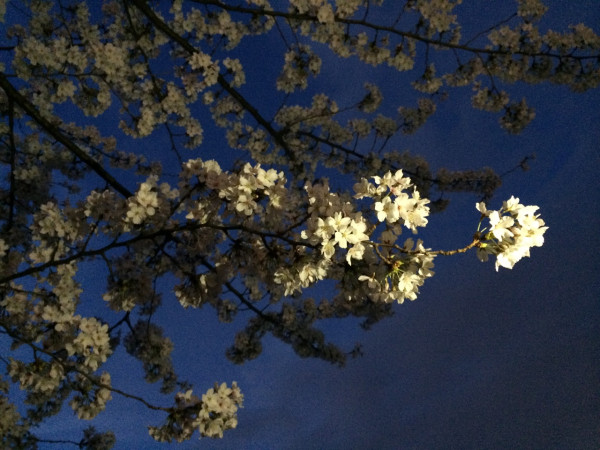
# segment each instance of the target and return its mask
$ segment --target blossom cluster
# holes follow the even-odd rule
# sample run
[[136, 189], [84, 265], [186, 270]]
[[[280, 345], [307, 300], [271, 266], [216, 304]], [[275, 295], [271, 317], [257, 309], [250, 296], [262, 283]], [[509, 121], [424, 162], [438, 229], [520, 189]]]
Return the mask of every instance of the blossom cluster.
[[[360, 275], [358, 279], [366, 284], [374, 292], [371, 296], [374, 300], [387, 302], [394, 301], [401, 303], [406, 299], [415, 300], [425, 279], [431, 277], [434, 256], [425, 249], [420, 239], [415, 245], [412, 239], [407, 239], [401, 248], [395, 244], [403, 226], [417, 234], [417, 227], [427, 226], [429, 213], [428, 199], [422, 199], [409, 178], [405, 176], [400, 169], [394, 173], [388, 171], [382, 176], [373, 176], [374, 184], [364, 178], [354, 186], [356, 199], [370, 198], [374, 200], [373, 208], [378, 221], [385, 223], [386, 229], [380, 234], [380, 242], [373, 246], [384, 264], [370, 264], [367, 274]], [[406, 192], [412, 190], [410, 195]]]
[[237, 425], [237, 408], [242, 406], [243, 396], [235, 381], [230, 388], [224, 383], [208, 390], [202, 397], [202, 406], [198, 415], [198, 425], [201, 435], [211, 437], [222, 437], [224, 430], [235, 428]]
[[[374, 184], [364, 178], [355, 185], [355, 199], [369, 198], [372, 203], [372, 212], [376, 219], [375, 223], [354, 208], [353, 203], [330, 191], [328, 183], [310, 184], [305, 187], [309, 198], [309, 218], [300, 236], [312, 246], [316, 246], [322, 258], [316, 262], [313, 257], [304, 259], [300, 265], [294, 268], [280, 268], [275, 273], [275, 282], [285, 286], [285, 295], [289, 295], [329, 276], [334, 264], [340, 262], [334, 257], [339, 251], [349, 267], [355, 261], [359, 262], [357, 280], [369, 282], [343, 293], [350, 302], [366, 295], [371, 301], [382, 302], [397, 301], [401, 303], [407, 298], [413, 300], [417, 298], [418, 290], [426, 278], [432, 276], [433, 258], [419, 241], [413, 250], [414, 242], [409, 238], [400, 249], [395, 243], [403, 225], [416, 233], [418, 228], [427, 225], [429, 199], [422, 199], [409, 178], [403, 176], [403, 171], [399, 170], [394, 173], [388, 172], [381, 176], [373, 176]], [[385, 224], [385, 228], [379, 235], [380, 242], [371, 241], [380, 222]], [[410, 196], [406, 191], [412, 190]]]
[[360, 212], [355, 212], [350, 202], [345, 202], [337, 195], [330, 192], [328, 183], [317, 184], [305, 186], [309, 199], [309, 205], [308, 212], [312, 215], [307, 222], [307, 228], [301, 232], [301, 237], [314, 244], [321, 244], [321, 253], [327, 261], [334, 255], [336, 246], [342, 249], [347, 249], [346, 261], [351, 265], [351, 258], [361, 260], [364, 252], [363, 241], [368, 240], [369, 236], [365, 233], [367, 229], [367, 223]]
[[441, 33], [450, 30], [452, 25], [456, 23], [457, 15], [450, 14], [454, 7], [462, 3], [462, 0], [449, 1], [447, 0], [417, 0], [415, 5], [419, 12], [428, 22], [431, 29], [430, 33], [434, 32]]
[[318, 55], [311, 51], [310, 47], [306, 45], [301, 45], [286, 52], [285, 57], [285, 63], [276, 84], [278, 89], [288, 93], [292, 92], [296, 89], [305, 89], [308, 85], [308, 74], [315, 76], [319, 74], [321, 66], [321, 60]]
[[111, 352], [109, 341], [108, 324], [100, 324], [96, 318], [82, 318], [79, 322], [78, 327], [80, 332], [72, 342], [65, 345], [67, 351], [69, 356], [76, 354], [84, 358], [83, 364], [94, 371], [103, 363], [104, 363]]
[[70, 405], [80, 419], [88, 420], [92, 419], [105, 409], [107, 402], [112, 399], [111, 390], [111, 378], [109, 372], [103, 372], [93, 384], [91, 379], [82, 375], [78, 376], [81, 388], [80, 393], [71, 400]]
[[[393, 224], [397, 222], [416, 233], [418, 227], [426, 226], [428, 222], [427, 218], [429, 214], [428, 199], [422, 199], [419, 192], [414, 186], [409, 178], [405, 177], [402, 170], [398, 170], [394, 173], [388, 172], [381, 176], [373, 176], [374, 184], [363, 178], [360, 183], [355, 184], [354, 189], [356, 193], [354, 197], [358, 199], [370, 197], [375, 199], [374, 207], [378, 221]], [[405, 191], [413, 188], [410, 195]]]
[[[392, 259], [386, 258], [390, 263], [386, 265], [379, 264], [372, 266], [372, 273], [368, 275], [359, 275], [358, 280], [364, 283], [370, 291], [369, 297], [374, 301], [403, 303], [405, 299], [415, 300], [419, 293], [419, 289], [424, 283], [425, 279], [433, 276], [433, 260], [435, 255], [423, 246], [423, 242], [419, 240], [415, 243], [410, 237], [404, 243], [399, 254], [394, 255]], [[387, 235], [396, 239], [392, 232]]]
[[11, 358], [8, 367], [8, 375], [12, 377], [14, 381], [19, 380], [21, 389], [27, 389], [38, 393], [42, 393], [56, 391], [59, 387], [65, 376], [63, 366], [58, 362], [50, 362], [52, 363], [40, 362], [26, 364], [22, 362]]
[[513, 196], [509, 200], [505, 201], [499, 210], [488, 210], [482, 201], [476, 205], [477, 210], [481, 212], [482, 216], [489, 220], [489, 230], [481, 232], [481, 242], [478, 246], [477, 254], [480, 260], [487, 261], [489, 255], [496, 255], [496, 260], [495, 266], [497, 271], [500, 267], [512, 269], [515, 264], [524, 257], [530, 257], [530, 248], [543, 246], [544, 240], [544, 234], [548, 228], [536, 212], [539, 208], [533, 205], [525, 206], [519, 203], [519, 199]]
[[169, 416], [165, 425], [158, 427], [149, 427], [150, 435], [158, 441], [169, 442], [174, 439], [179, 442], [189, 439], [196, 429], [200, 432], [201, 437], [222, 438], [225, 430], [236, 428], [238, 423], [237, 414], [238, 409], [242, 407], [243, 401], [243, 396], [236, 382], [233, 382], [230, 388], [225, 383], [217, 384], [199, 398], [193, 394], [193, 390], [188, 390], [184, 393], [180, 392], [175, 395], [175, 409]]
[[135, 198], [130, 200], [126, 216], [126, 220], [134, 224], [139, 225], [145, 219], [154, 215], [158, 206], [158, 198], [156, 193], [153, 189], [155, 185], [152, 178], [146, 182], [143, 182], [137, 192]]

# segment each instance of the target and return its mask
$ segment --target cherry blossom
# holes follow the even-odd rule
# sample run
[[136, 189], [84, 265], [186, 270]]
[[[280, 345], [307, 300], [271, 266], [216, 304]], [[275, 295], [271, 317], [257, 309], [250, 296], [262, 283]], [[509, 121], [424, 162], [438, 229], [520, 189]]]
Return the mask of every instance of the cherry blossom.
[[[552, 82], [580, 93], [599, 86], [600, 37], [584, 23], [560, 31], [539, 28], [546, 8], [540, 0], [518, 0], [513, 16], [472, 37], [462, 37], [459, 0], [411, 0], [387, 3], [358, 0], [312, 0], [224, 2], [175, 0], [167, 5], [140, 0], [95, 2], [65, 1], [0, 2], [0, 20], [6, 21], [0, 36], [0, 159], [2, 166], [0, 230], [0, 334], [11, 343], [11, 356], [1, 358], [7, 378], [0, 378], [0, 435], [5, 446], [18, 449], [38, 442], [36, 426], [68, 403], [80, 419], [92, 420], [116, 394], [166, 415], [165, 424], [148, 428], [156, 441], [184, 441], [194, 436], [220, 438], [237, 424], [244, 397], [236, 383], [219, 383], [197, 396], [189, 382], [179, 379], [171, 355], [176, 344], [158, 324], [166, 291], [177, 308], [212, 308], [220, 321], [246, 320], [225, 355], [237, 364], [260, 356], [263, 337], [269, 334], [287, 344], [301, 357], [316, 357], [342, 366], [352, 352], [330, 343], [317, 325], [323, 320], [359, 317], [366, 328], [392, 314], [391, 304], [417, 299], [426, 280], [434, 275], [434, 259], [474, 250], [482, 261], [496, 255], [495, 268], [511, 268], [543, 243], [547, 227], [534, 207], [511, 197], [497, 210], [486, 209], [502, 179], [490, 168], [454, 171], [442, 167], [434, 173], [423, 157], [391, 148], [394, 136], [416, 133], [438, 110], [438, 103], [460, 87], [471, 87], [473, 107], [497, 116], [500, 127], [511, 133], [521, 133], [537, 114], [527, 100], [514, 97], [514, 84]], [[474, 237], [458, 250], [433, 250], [419, 238], [399, 240], [404, 228], [415, 234], [431, 224], [456, 191], [477, 196], [480, 221], [473, 215]], [[328, 92], [326, 69], [342, 57], [362, 68], [410, 77], [415, 96], [401, 105], [388, 105], [381, 86], [362, 78], [354, 91]], [[106, 364], [121, 348], [141, 366], [147, 383], [160, 383], [161, 394], [176, 392], [169, 406], [156, 404], [114, 385]], [[90, 288], [80, 274], [83, 267], [95, 269], [105, 281], [91, 317], [84, 293]], [[245, 48], [254, 45], [272, 45], [262, 53], [278, 57], [277, 73], [271, 77]], [[114, 434], [88, 429], [79, 445], [106, 449], [115, 442]], [[315, 300], [313, 292], [328, 281], [337, 290], [331, 298]], [[204, 156], [206, 146], [218, 148], [219, 161]], [[24, 405], [13, 404], [15, 389], [25, 391]]]

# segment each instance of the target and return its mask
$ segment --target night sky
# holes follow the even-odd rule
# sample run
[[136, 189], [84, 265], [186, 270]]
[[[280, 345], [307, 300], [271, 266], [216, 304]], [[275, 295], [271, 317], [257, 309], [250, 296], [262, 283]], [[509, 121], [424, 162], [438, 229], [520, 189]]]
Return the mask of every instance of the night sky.
[[[509, 135], [500, 129], [495, 115], [471, 109], [469, 88], [453, 90], [428, 123], [412, 136], [398, 136], [388, 148], [424, 155], [433, 168], [465, 169], [489, 166], [501, 173], [515, 167], [524, 156], [536, 153], [529, 172], [509, 172], [488, 207], [496, 209], [513, 194], [524, 204], [537, 204], [548, 227], [543, 248], [536, 248], [512, 270], [495, 271], [493, 262], [480, 263], [473, 252], [458, 256], [435, 258], [435, 276], [426, 281], [417, 300], [394, 306], [395, 315], [364, 332], [353, 319], [324, 323], [329, 338], [346, 349], [361, 341], [364, 354], [341, 369], [319, 360], [300, 359], [289, 347], [272, 338], [265, 338], [262, 356], [241, 366], [232, 365], [223, 355], [241, 326], [218, 324], [213, 310], [184, 311], [172, 297], [165, 300], [159, 320], [175, 343], [174, 361], [178, 375], [195, 383], [195, 392], [202, 393], [216, 381], [237, 381], [246, 397], [237, 429], [226, 432], [223, 440], [198, 439], [198, 434], [179, 448], [242, 449], [589, 449], [600, 448], [600, 265], [597, 255], [599, 247], [600, 89], [577, 95], [564, 88], [547, 84], [538, 86], [519, 85], [508, 88], [515, 99], [525, 95], [538, 116], [520, 136]], [[117, 434], [117, 448], [167, 448], [149, 438], [145, 425], [158, 425], [165, 418], [115, 394], [105, 411], [92, 424], [100, 430], [111, 429]], [[427, 247], [449, 249], [469, 244], [479, 217], [473, 195], [454, 195], [447, 211], [430, 217], [429, 225], [420, 234]], [[345, 79], [352, 62], [325, 61], [321, 88], [336, 98], [354, 98], [353, 82], [360, 86], [365, 78], [382, 85], [384, 97], [397, 107], [414, 73], [393, 76], [362, 66], [352, 82]], [[552, 27], [582, 21], [599, 32], [600, 6], [596, 0], [567, 2], [549, 1]], [[113, 375], [113, 386], [138, 394], [147, 393], [140, 364], [121, 352], [105, 366]], [[74, 420], [68, 405], [63, 413], [40, 426], [39, 437], [80, 439], [79, 431], [89, 424]], [[85, 297], [100, 303], [102, 278], [84, 273], [90, 286]], [[207, 134], [206, 152], [219, 154], [220, 134]], [[469, 20], [482, 28], [494, 21], [474, 15]], [[257, 94], [268, 105], [268, 85], [260, 85]], [[265, 58], [264, 65], [281, 64], [281, 54]]]

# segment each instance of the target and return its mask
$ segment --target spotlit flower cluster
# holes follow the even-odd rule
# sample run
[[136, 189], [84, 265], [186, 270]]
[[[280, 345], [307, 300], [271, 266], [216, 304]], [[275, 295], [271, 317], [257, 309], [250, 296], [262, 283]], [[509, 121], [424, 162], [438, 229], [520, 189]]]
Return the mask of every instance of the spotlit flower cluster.
[[[370, 265], [372, 273], [368, 275], [359, 275], [358, 280], [368, 287], [370, 298], [374, 301], [403, 303], [405, 299], [415, 300], [419, 293], [419, 289], [424, 283], [425, 279], [433, 276], [433, 260], [435, 255], [431, 253], [423, 246], [423, 242], [419, 239], [416, 243], [409, 237], [402, 247], [394, 246], [399, 251], [395, 253], [388, 250], [389, 247], [378, 251], [385, 264]], [[392, 232], [387, 232], [388, 236], [393, 236]]]
[[354, 211], [353, 205], [349, 202], [345, 202], [336, 194], [330, 192], [328, 183], [313, 185], [307, 185], [306, 190], [309, 197], [309, 206], [308, 210], [311, 216], [307, 223], [307, 229], [302, 231], [302, 238], [306, 239], [313, 243], [321, 245], [321, 252], [325, 259], [330, 260], [334, 255], [336, 248], [348, 249], [346, 260], [351, 265], [351, 259], [362, 259], [364, 248], [362, 242], [368, 239], [366, 222], [361, 213]]
[[[363, 178], [354, 188], [357, 199], [368, 197], [375, 199], [374, 207], [378, 221], [390, 224], [398, 223], [417, 233], [417, 227], [427, 226], [427, 218], [429, 214], [428, 199], [422, 199], [409, 178], [404, 176], [401, 169], [394, 173], [388, 172], [382, 176], [374, 176], [375, 185]], [[412, 188], [412, 192], [403, 192]]]
[[500, 267], [512, 269], [515, 264], [524, 257], [530, 257], [530, 248], [543, 246], [544, 240], [544, 234], [548, 228], [536, 212], [539, 208], [533, 205], [525, 206], [519, 203], [519, 199], [513, 196], [509, 200], [505, 201], [499, 210], [488, 210], [483, 202], [476, 204], [477, 210], [481, 212], [482, 216], [489, 220], [489, 229], [482, 231], [481, 242], [478, 246], [477, 254], [480, 260], [487, 261], [489, 255], [496, 255], [496, 260], [495, 266], [497, 271]]

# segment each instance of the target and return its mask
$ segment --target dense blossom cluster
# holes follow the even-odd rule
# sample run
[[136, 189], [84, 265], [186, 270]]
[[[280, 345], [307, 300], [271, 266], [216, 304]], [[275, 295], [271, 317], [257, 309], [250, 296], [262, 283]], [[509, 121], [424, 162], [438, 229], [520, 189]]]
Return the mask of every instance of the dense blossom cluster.
[[[114, 395], [122, 395], [168, 415], [164, 425], [149, 429], [157, 441], [187, 440], [197, 431], [202, 437], [220, 437], [235, 426], [243, 397], [236, 383], [217, 385], [199, 397], [177, 376], [171, 356], [175, 344], [156, 323], [165, 292], [171, 292], [183, 308], [212, 307], [222, 322], [231, 322], [239, 313], [251, 316], [226, 353], [237, 364], [259, 356], [267, 333], [290, 345], [296, 353], [342, 365], [349, 354], [328, 341], [315, 322], [357, 316], [366, 328], [391, 314], [391, 303], [416, 299], [425, 280], [433, 275], [433, 259], [476, 248], [480, 260], [496, 255], [496, 267], [510, 268], [542, 242], [546, 227], [535, 206], [524, 206], [513, 196], [497, 211], [487, 210], [483, 202], [476, 207], [490, 227], [477, 231], [472, 242], [461, 250], [429, 250], [421, 239], [399, 239], [404, 228], [415, 234], [446, 206], [448, 192], [469, 192], [488, 202], [502, 179], [490, 169], [451, 171], [444, 168], [433, 174], [424, 158], [388, 148], [396, 135], [415, 133], [437, 110], [437, 103], [456, 87], [471, 86], [474, 108], [500, 114], [499, 124], [508, 132], [519, 133], [536, 115], [525, 100], [512, 100], [509, 83], [556, 82], [578, 92], [599, 86], [600, 37], [590, 28], [580, 23], [563, 32], [544, 30], [538, 25], [546, 10], [540, 0], [517, 0], [516, 13], [472, 39], [462, 38], [457, 0], [410, 0], [386, 3], [363, 0], [310, 0], [225, 2], [173, 0], [168, 6], [143, 0], [94, 2], [33, 0], [26, 7], [0, 0], [0, 20], [10, 19], [0, 34], [0, 173], [0, 332], [18, 352], [1, 359], [9, 379], [0, 378], [0, 444], [10, 449], [37, 446], [36, 426], [68, 403], [80, 419], [93, 419]], [[371, 81], [360, 80], [358, 91], [325, 93], [317, 86], [334, 57], [394, 72], [413, 72], [410, 104], [387, 106], [381, 88]], [[105, 364], [120, 348], [141, 362], [147, 382], [161, 382], [161, 393], [177, 391], [174, 406], [158, 406], [113, 386]], [[198, 148], [211, 121], [223, 130], [235, 164], [182, 154], [183, 147]], [[270, 75], [247, 49], [253, 40], [279, 50], [281, 68]], [[86, 309], [84, 266], [107, 278], [100, 304]], [[115, 436], [89, 429], [77, 445], [83, 448], [109, 448]], [[311, 289], [326, 280], [334, 281], [336, 292], [331, 298], [316, 300]], [[108, 130], [144, 141], [127, 154]], [[24, 413], [14, 403], [13, 387], [17, 385], [26, 392]], [[86, 317], [82, 313], [110, 308], [110, 313]]]
[[176, 394], [175, 399], [176, 407], [167, 420], [166, 424], [160, 427], [149, 427], [150, 435], [159, 441], [170, 441], [174, 439], [180, 442], [189, 439], [196, 429], [200, 432], [201, 436], [213, 438], [222, 438], [224, 431], [237, 427], [237, 409], [242, 407], [243, 397], [237, 383], [233, 382], [230, 388], [224, 382], [220, 385], [216, 384], [203, 395], [201, 399], [194, 395], [192, 390]]
[[489, 232], [483, 231], [481, 242], [478, 246], [477, 256], [483, 261], [487, 261], [489, 254], [496, 256], [496, 271], [500, 266], [511, 269], [522, 257], [530, 257], [530, 247], [541, 247], [544, 242], [543, 235], [548, 228], [535, 212], [540, 208], [532, 205], [528, 206], [521, 205], [518, 198], [512, 197], [504, 202], [501, 210], [487, 210], [485, 203], [477, 203], [477, 208], [489, 222]]

